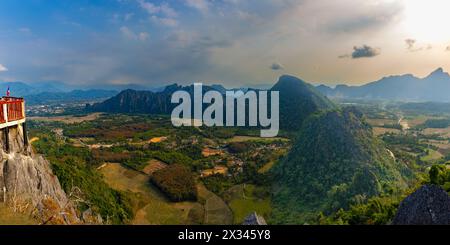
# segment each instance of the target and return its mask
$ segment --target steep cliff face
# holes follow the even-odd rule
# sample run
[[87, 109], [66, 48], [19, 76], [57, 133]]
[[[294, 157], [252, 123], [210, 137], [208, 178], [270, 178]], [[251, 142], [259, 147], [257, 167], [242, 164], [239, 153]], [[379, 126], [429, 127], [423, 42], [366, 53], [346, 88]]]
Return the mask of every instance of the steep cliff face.
[[6, 151], [6, 142], [5, 131], [0, 131], [0, 202], [6, 203], [9, 208], [16, 212], [28, 213], [39, 223], [70, 224], [79, 222], [75, 210], [74, 206], [62, 189], [57, 178], [52, 172], [49, 163], [41, 156], [33, 153], [30, 146], [25, 146], [22, 125], [9, 128], [8, 139], [9, 137], [9, 152]]

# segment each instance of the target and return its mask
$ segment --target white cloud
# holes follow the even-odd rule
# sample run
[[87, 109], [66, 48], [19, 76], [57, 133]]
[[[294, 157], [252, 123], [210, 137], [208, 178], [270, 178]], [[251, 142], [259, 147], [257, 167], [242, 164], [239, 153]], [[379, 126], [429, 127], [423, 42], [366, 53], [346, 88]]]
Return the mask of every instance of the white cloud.
[[134, 40], [146, 41], [149, 37], [149, 34], [146, 32], [144, 32], [136, 33], [131, 30], [127, 27], [126, 26], [122, 26], [120, 29], [122, 35], [129, 39]]
[[159, 5], [154, 4], [150, 2], [146, 2], [145, 0], [137, 0], [141, 8], [145, 10], [150, 16], [150, 19], [155, 23], [173, 27], [178, 25], [178, 22], [176, 18], [179, 14], [167, 3], [163, 3]]
[[135, 37], [135, 33], [131, 31], [128, 27], [123, 26], [123, 27], [120, 28], [121, 33], [126, 37], [130, 39], [134, 39]]
[[157, 5], [143, 0], [138, 0], [138, 2], [142, 8], [152, 15], [161, 14], [168, 17], [177, 17], [178, 15], [178, 13], [166, 3], [162, 3], [161, 5]]
[[140, 32], [138, 36], [138, 39], [142, 41], [146, 41], [149, 37], [149, 34], [146, 32]]
[[186, 5], [190, 7], [194, 8], [204, 13], [206, 13], [209, 9], [209, 4], [208, 0], [186, 0]]
[[178, 25], [178, 21], [176, 19], [172, 18], [168, 18], [155, 16], [151, 16], [151, 20], [155, 23], [160, 24], [167, 26], [174, 27]]
[[0, 72], [4, 72], [9, 70], [4, 66], [5, 65], [0, 64]]
[[131, 19], [134, 15], [134, 13], [126, 13], [124, 16], [124, 20], [127, 21]]

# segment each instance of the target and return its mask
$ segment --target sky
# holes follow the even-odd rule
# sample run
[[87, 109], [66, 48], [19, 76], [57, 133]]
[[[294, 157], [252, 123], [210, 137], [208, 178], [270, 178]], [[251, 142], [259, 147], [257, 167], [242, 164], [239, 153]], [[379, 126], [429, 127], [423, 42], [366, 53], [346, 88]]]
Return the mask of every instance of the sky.
[[313, 83], [335, 84], [342, 83], [357, 85], [377, 80], [385, 76], [410, 73], [422, 78], [440, 66], [450, 72], [450, 32], [448, 28], [450, 0], [283, 0], [162, 0], [2, 0], [0, 4], [0, 81], [59, 81], [74, 85], [87, 86], [98, 84], [125, 84], [132, 83], [150, 86], [161, 86], [171, 83], [189, 84], [194, 82], [221, 83], [230, 87], [242, 85], [271, 84], [282, 74], [291, 74]]

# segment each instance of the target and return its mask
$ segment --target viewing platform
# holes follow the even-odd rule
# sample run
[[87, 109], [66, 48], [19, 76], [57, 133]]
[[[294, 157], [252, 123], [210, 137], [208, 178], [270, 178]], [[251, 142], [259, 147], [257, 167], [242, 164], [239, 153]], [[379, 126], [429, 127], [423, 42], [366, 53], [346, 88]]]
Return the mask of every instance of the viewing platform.
[[11, 97], [2, 97], [0, 100], [1, 107], [0, 112], [0, 129], [1, 129], [21, 124], [25, 123], [25, 102], [23, 98]]
[[26, 126], [25, 106], [25, 102], [23, 98], [19, 98], [15, 97], [6, 96], [1, 98], [0, 97], [0, 102], [1, 106], [0, 111], [0, 135], [1, 143], [5, 152], [10, 153], [10, 149], [19, 149], [24, 147], [17, 146], [19, 145], [28, 146], [28, 140]]

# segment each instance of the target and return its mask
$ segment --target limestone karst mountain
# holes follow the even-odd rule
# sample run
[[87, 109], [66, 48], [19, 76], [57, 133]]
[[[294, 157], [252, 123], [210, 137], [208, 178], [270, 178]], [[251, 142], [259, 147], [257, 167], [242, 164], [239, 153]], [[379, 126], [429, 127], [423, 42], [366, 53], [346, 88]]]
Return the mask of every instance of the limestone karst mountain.
[[343, 208], [348, 208], [350, 204], [364, 201], [369, 197], [381, 194], [392, 187], [406, 187], [404, 175], [410, 173], [408, 167], [392, 158], [382, 142], [374, 136], [370, 126], [364, 119], [362, 113], [353, 108], [345, 108], [340, 110], [322, 112], [314, 114], [305, 121], [289, 154], [276, 165], [273, 170], [274, 176], [274, 194], [275, 216], [287, 223], [302, 223], [306, 221], [308, 213], [312, 215], [317, 212], [331, 212]]
[[[287, 130], [298, 130], [301, 126], [302, 122], [311, 114], [320, 110], [332, 109], [336, 106], [323, 95], [313, 86], [293, 76], [284, 75], [280, 77], [278, 81], [270, 90], [280, 92], [280, 109], [280, 128]], [[170, 114], [172, 110], [176, 105], [170, 102], [172, 93], [178, 90], [183, 90], [193, 94], [193, 86], [181, 86], [174, 84], [166, 87], [163, 91], [157, 92], [147, 91], [125, 90], [121, 92], [117, 95], [103, 102], [91, 105], [87, 105], [86, 110], [91, 111], [118, 113], [137, 113], [160, 114]], [[224, 94], [226, 89], [222, 86], [218, 85], [206, 86], [202, 86], [204, 91], [214, 90]], [[258, 89], [250, 89], [238, 89], [246, 92], [250, 90], [258, 91]]]
[[298, 78], [291, 76], [285, 75], [280, 77], [277, 83], [272, 87], [271, 91], [279, 91], [280, 95], [279, 109], [280, 115], [280, 128], [287, 130], [296, 130], [300, 129], [305, 119], [312, 114], [321, 110], [326, 110], [336, 108], [334, 104], [324, 96], [317, 91], [314, 87]]

